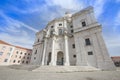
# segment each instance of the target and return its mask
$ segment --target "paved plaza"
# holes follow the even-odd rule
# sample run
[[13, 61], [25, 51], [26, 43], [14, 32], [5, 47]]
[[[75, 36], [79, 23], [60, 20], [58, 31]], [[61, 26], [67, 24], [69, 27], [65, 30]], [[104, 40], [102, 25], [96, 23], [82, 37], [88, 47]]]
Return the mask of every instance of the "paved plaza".
[[37, 71], [36, 72], [25, 70], [16, 69], [12, 69], [9, 67], [5, 67], [1, 66], [0, 69], [0, 80], [120, 80], [120, 69], [116, 71], [102, 71], [86, 72], [61, 72], [57, 73], [53, 72], [54, 73], [48, 72], [44, 72], [46, 73]]

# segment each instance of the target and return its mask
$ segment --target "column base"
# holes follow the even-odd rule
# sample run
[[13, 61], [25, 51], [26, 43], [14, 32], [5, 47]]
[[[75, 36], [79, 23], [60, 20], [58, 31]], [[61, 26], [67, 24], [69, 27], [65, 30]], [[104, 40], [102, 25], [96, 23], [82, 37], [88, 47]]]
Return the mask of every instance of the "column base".
[[66, 66], [70, 66], [70, 63], [67, 62], [63, 64]]
[[52, 66], [56, 66], [56, 63], [54, 62], [52, 62], [48, 65]]
[[76, 63], [77, 66], [87, 66], [89, 65], [85, 62], [79, 62], [81, 63]]

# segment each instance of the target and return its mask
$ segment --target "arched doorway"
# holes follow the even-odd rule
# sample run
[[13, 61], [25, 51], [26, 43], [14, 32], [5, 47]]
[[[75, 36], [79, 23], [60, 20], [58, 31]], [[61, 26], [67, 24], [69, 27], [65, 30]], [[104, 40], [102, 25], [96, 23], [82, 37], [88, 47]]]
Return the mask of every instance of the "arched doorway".
[[57, 55], [57, 65], [64, 65], [64, 57], [63, 52], [58, 52]]
[[51, 61], [51, 52], [49, 52], [48, 57], [47, 64], [48, 66]]

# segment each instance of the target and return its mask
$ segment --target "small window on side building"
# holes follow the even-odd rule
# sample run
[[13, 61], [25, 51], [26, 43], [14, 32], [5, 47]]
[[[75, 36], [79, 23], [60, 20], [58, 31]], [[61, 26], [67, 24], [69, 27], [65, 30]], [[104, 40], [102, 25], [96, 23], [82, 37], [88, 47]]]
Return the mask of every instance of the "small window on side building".
[[23, 52], [19, 53], [22, 54], [22, 53]]
[[3, 52], [0, 52], [0, 56], [4, 55], [3, 54]]
[[28, 61], [26, 61], [26, 64], [28, 64]]
[[24, 61], [21, 62], [24, 63]]
[[5, 59], [4, 62], [7, 62], [8, 60], [9, 59]]
[[15, 63], [17, 61], [15, 60], [12, 62]]
[[20, 63], [20, 60], [17, 62]]
[[20, 52], [16, 51], [16, 55], [17, 54]]

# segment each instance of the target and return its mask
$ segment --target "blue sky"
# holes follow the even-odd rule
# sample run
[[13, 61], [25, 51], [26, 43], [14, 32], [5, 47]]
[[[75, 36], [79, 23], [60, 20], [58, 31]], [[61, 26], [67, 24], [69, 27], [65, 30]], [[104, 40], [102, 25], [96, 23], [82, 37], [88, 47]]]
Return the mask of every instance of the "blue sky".
[[98, 21], [102, 24], [103, 32], [103, 36], [109, 52], [111, 56], [115, 56], [120, 55], [120, 0], [0, 0], [0, 39], [3, 40], [4, 40], [12, 44], [21, 46], [29, 48], [32, 48], [35, 38], [35, 33], [45, 27], [46, 24], [51, 20], [57, 17], [59, 17], [63, 16], [66, 11], [68, 11], [72, 13], [76, 12], [88, 6], [93, 6], [95, 11], [95, 15]]

